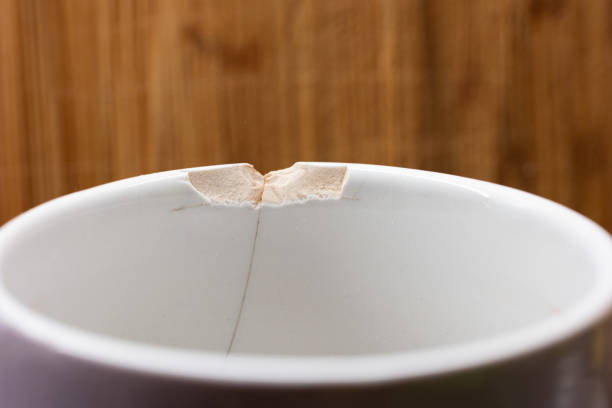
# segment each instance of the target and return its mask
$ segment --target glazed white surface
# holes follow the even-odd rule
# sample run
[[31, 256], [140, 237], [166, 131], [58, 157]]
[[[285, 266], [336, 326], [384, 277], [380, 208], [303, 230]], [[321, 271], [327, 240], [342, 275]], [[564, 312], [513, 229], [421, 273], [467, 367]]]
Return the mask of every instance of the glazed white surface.
[[340, 200], [314, 200], [299, 204], [225, 207], [207, 205], [189, 183], [186, 171], [166, 172], [113, 183], [55, 200], [24, 214], [0, 231], [0, 311], [3, 320], [24, 333], [71, 353], [117, 365], [169, 374], [228, 380], [264, 382], [352, 382], [423, 376], [504, 359], [553, 343], [587, 327], [606, 314], [610, 306], [612, 253], [609, 236], [593, 223], [563, 207], [529, 194], [491, 184], [447, 175], [378, 166], [348, 165], [348, 176]]

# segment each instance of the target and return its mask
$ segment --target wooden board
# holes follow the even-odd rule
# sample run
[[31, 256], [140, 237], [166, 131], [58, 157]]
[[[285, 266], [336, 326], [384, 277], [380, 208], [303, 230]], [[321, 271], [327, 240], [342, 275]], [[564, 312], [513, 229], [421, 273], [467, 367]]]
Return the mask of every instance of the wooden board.
[[612, 122], [610, 111], [612, 88], [612, 2], [603, 0], [396, 1], [392, 0], [300, 1], [290, 0], [212, 1], [0, 0], [0, 223], [41, 202], [66, 193], [113, 180], [159, 170], [228, 162], [250, 162], [263, 172], [288, 166], [299, 160], [366, 162], [428, 169], [494, 181], [531, 191], [573, 207], [612, 230]]

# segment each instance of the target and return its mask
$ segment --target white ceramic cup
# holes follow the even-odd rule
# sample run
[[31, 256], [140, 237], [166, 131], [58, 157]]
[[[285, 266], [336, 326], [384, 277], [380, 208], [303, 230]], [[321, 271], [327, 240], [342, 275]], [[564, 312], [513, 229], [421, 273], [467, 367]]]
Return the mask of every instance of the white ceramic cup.
[[266, 406], [416, 406], [603, 407], [609, 405], [609, 313], [612, 302], [612, 245], [609, 235], [597, 225], [565, 207], [527, 193], [481, 181], [422, 171], [370, 165], [311, 163], [302, 166], [347, 169], [340, 194], [333, 198], [307, 197], [298, 202], [224, 205], [210, 201], [191, 185], [189, 174], [235, 166], [231, 165], [164, 172], [119, 181], [59, 198], [27, 212], [0, 228], [0, 408]]

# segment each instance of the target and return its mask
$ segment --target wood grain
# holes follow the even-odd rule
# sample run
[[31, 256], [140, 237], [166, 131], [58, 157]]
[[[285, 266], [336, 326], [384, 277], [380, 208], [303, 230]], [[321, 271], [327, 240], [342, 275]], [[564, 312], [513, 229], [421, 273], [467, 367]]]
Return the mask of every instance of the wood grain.
[[610, 112], [612, 89], [612, 2], [603, 0], [510, 0], [488, 1], [385, 0], [131, 1], [83, 0], [0, 0], [0, 223], [52, 197], [117, 179], [160, 170], [227, 162], [250, 162], [263, 172], [308, 160], [376, 163], [434, 170], [499, 182], [540, 194], [572, 207], [612, 229], [612, 122]]

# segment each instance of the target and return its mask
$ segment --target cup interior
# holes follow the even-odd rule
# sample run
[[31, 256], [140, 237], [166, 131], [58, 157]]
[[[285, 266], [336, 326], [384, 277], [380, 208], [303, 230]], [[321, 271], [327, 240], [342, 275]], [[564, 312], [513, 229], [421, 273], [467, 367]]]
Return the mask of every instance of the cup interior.
[[566, 220], [580, 217], [556, 205], [523, 193], [482, 182], [421, 172], [370, 166], [350, 166], [341, 199], [314, 200], [286, 205], [234, 206], [207, 205], [186, 178], [187, 172], [172, 172], [114, 183], [56, 200], [34, 210], [15, 224], [10, 242], [5, 243], [0, 258], [1, 284], [13, 299], [38, 315], [77, 329], [127, 341], [189, 350], [252, 355], [320, 356], [366, 355], [423, 350], [493, 338], [564, 316], [590, 297], [602, 278], [586, 241]]

